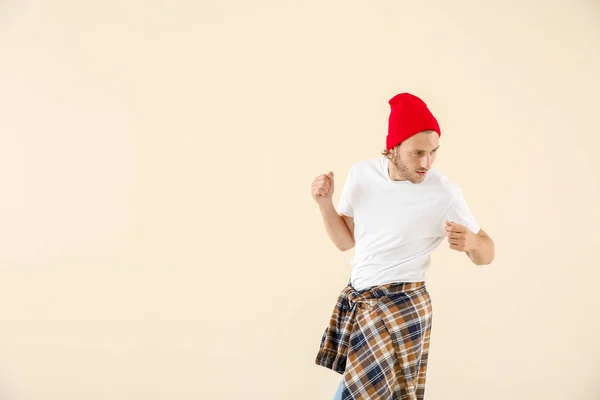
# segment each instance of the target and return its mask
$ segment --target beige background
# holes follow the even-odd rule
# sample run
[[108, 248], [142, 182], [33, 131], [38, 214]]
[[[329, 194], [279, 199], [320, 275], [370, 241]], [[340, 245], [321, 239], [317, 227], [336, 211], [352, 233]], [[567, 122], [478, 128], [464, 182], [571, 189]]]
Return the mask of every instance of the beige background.
[[496, 241], [497, 257], [491, 266], [477, 267], [444, 243], [434, 254], [428, 280], [435, 310], [427, 400], [468, 399], [600, 399], [599, 282], [600, 177], [598, 111], [600, 104], [600, 5], [595, 1], [410, 2], [286, 1], [31, 1], [3, 0], [0, 11], [0, 400], [192, 399], [331, 399], [341, 377], [313, 363], [319, 342], [337, 296], [349, 277], [351, 252], [339, 253], [328, 239], [309, 187], [314, 176], [333, 170], [336, 175], [335, 204], [352, 162], [378, 156], [385, 142], [389, 97], [404, 90], [422, 96], [437, 116], [443, 129], [437, 167], [462, 187], [476, 220]]

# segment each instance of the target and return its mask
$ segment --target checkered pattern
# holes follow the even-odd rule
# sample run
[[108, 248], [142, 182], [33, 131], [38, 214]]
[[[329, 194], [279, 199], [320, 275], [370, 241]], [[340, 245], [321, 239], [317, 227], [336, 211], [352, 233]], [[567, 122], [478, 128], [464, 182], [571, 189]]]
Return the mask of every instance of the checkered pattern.
[[344, 387], [341, 399], [414, 400], [423, 400], [424, 395], [432, 316], [431, 301], [424, 282], [397, 282], [365, 289], [360, 291], [355, 290], [350, 283], [344, 288], [338, 298], [329, 323], [322, 337], [319, 351], [316, 358], [316, 364], [333, 370], [343, 375]]

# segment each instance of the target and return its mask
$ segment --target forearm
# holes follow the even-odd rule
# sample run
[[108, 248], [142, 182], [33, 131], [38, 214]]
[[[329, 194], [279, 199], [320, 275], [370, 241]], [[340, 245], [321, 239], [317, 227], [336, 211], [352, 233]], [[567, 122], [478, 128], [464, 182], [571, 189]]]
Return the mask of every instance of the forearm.
[[467, 253], [468, 257], [471, 259], [474, 264], [479, 265], [485, 265], [489, 264], [493, 261], [495, 253], [494, 244], [493, 240], [487, 235], [483, 236], [475, 235], [474, 246]]
[[351, 249], [354, 245], [354, 240], [351, 233], [342, 218], [337, 212], [331, 202], [319, 206], [326, 231], [330, 239], [339, 250], [344, 251]]

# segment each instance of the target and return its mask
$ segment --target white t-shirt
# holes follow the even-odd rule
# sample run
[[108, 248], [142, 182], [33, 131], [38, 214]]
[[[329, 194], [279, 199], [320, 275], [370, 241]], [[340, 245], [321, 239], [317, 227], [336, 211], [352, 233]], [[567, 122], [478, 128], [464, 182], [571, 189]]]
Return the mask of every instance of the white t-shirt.
[[468, 208], [459, 186], [453, 183], [438, 170], [430, 169], [421, 183], [414, 184], [407, 180], [394, 182], [388, 175], [388, 158], [382, 157], [360, 161], [352, 165], [342, 191], [337, 208], [337, 212], [354, 218], [355, 228], [354, 232], [355, 242], [354, 255], [351, 261], [351, 283], [358, 290], [377, 285], [400, 281], [411, 282], [424, 281], [426, 271], [430, 263], [430, 253], [442, 243], [445, 237], [445, 221], [452, 221], [465, 226], [474, 233], [478, 233], [480, 228]]

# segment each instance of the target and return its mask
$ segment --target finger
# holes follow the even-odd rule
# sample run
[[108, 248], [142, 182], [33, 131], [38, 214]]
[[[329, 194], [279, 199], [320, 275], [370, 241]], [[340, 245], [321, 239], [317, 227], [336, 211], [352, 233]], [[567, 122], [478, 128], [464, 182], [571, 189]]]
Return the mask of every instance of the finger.
[[452, 230], [447, 230], [446, 233], [446, 235], [451, 235], [462, 238], [466, 236], [467, 235], [463, 232], [459, 232]]
[[465, 242], [463, 241], [452, 240], [448, 240], [448, 244], [457, 248], [458, 249], [463, 249], [465, 246]]
[[328, 181], [324, 180], [315, 180], [313, 183], [314, 186], [317, 187], [321, 187], [331, 184]]
[[461, 238], [448, 238], [448, 243], [455, 244], [455, 245], [464, 246], [465, 242], [465, 240]]
[[327, 176], [323, 176], [315, 179], [315, 182], [321, 183], [325, 183], [332, 184], [332, 182], [333, 182], [331, 178]]
[[464, 232], [466, 231], [466, 227], [462, 225], [455, 223], [453, 223], [453, 231], [459, 233]]
[[449, 239], [462, 239], [463, 237], [463, 235], [459, 233], [449, 232], [447, 232], [446, 235]]
[[459, 224], [453, 223], [449, 223], [447, 222], [445, 230], [448, 232], [454, 232], [459, 233], [467, 231], [465, 230], [467, 229], [463, 226]]

